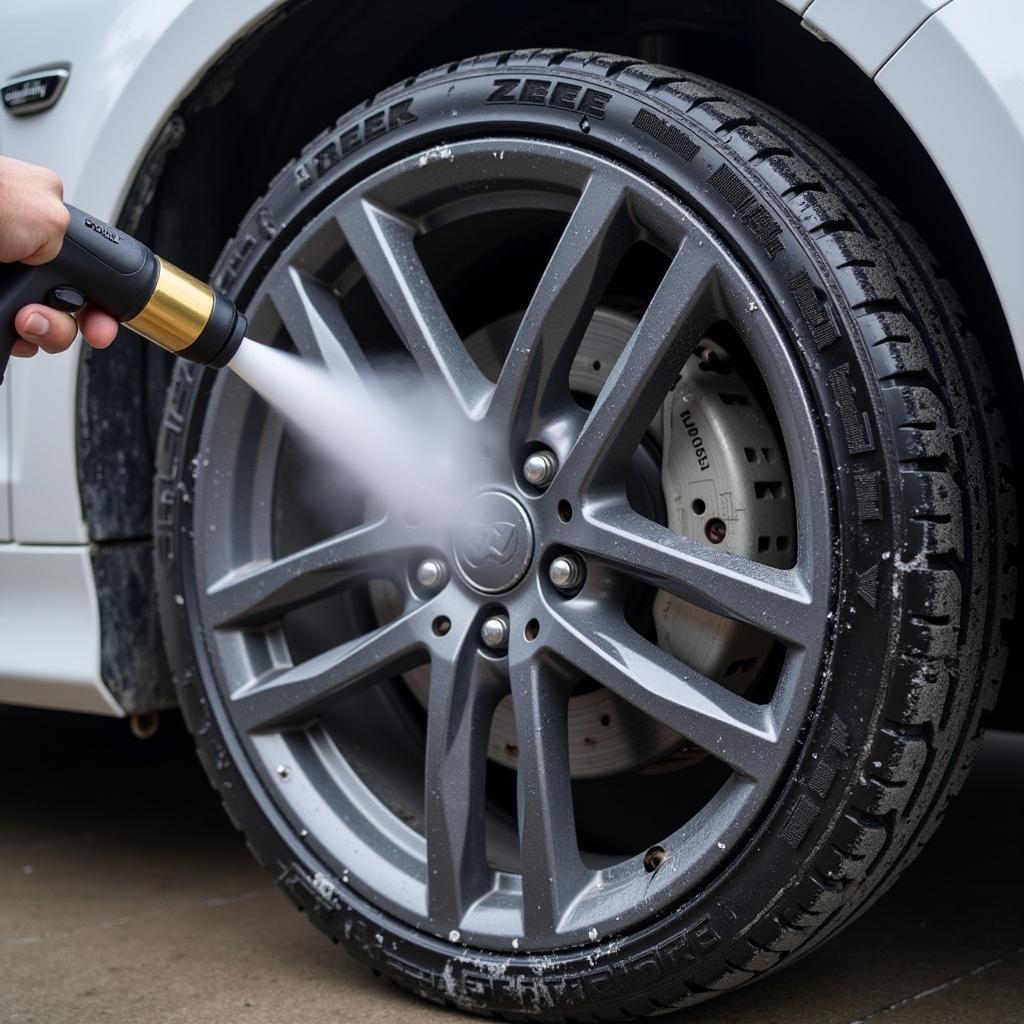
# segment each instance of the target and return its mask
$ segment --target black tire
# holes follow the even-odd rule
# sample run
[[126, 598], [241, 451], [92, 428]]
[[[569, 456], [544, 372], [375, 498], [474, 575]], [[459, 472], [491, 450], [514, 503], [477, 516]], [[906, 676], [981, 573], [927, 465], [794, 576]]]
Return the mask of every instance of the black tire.
[[1017, 533], [1008, 446], [981, 349], [965, 327], [963, 311], [920, 240], [858, 171], [786, 117], [715, 83], [620, 57], [555, 49], [487, 55], [436, 69], [393, 87], [340, 119], [276, 177], [221, 255], [213, 281], [245, 304], [276, 255], [330, 199], [389, 162], [435, 145], [494, 135], [527, 135], [599, 152], [633, 168], [682, 198], [721, 235], [767, 295], [789, 334], [832, 461], [830, 503], [839, 542], [834, 561], [829, 643], [799, 747], [757, 827], [730, 851], [727, 865], [666, 913], [623, 934], [541, 956], [473, 949], [426, 934], [378, 910], [335, 877], [284, 821], [235, 736], [211, 678], [208, 652], [192, 611], [190, 489], [212, 374], [182, 362], [175, 370], [160, 440], [156, 490], [156, 565], [165, 641], [182, 708], [214, 787], [255, 854], [320, 929], [378, 972], [430, 999], [510, 1019], [632, 1019], [678, 1007], [756, 978], [801, 954], [848, 923], [891, 885], [937, 827], [979, 744], [981, 715], [994, 704], [1005, 661], [1003, 633], [1012, 617], [1017, 578], [1009, 557]]

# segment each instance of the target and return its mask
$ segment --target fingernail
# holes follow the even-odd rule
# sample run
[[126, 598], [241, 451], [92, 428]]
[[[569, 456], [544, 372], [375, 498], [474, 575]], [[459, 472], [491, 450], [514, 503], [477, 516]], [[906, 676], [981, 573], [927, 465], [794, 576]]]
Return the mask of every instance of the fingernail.
[[37, 313], [33, 313], [26, 319], [24, 327], [24, 333], [31, 335], [41, 337], [45, 335], [49, 328], [49, 321], [41, 314]]

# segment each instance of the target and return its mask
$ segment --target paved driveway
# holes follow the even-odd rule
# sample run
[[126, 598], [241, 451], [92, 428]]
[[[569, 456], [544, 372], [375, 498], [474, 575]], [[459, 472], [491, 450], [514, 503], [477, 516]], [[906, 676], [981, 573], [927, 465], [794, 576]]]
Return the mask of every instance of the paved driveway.
[[[0, 709], [3, 775], [0, 785], [0, 1018], [6, 1024], [89, 1024], [96, 1022], [182, 1024], [294, 1024], [399, 1022], [407, 1024], [471, 1019], [426, 1005], [375, 978], [319, 935], [280, 895], [223, 817], [175, 716], [169, 716], [154, 741], [134, 741], [125, 723], [17, 709]], [[889, 1024], [1012, 1022], [1024, 1021], [1024, 736], [990, 735], [974, 773], [933, 843], [884, 901], [838, 939], [777, 977], [671, 1019], [697, 1024], [823, 1024], [877, 1021]]]

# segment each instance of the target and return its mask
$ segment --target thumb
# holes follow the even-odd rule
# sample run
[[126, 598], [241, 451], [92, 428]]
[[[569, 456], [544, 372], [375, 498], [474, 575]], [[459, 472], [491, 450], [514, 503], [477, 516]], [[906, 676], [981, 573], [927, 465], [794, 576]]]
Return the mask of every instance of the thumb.
[[89, 345], [96, 349], [106, 349], [115, 339], [120, 325], [117, 320], [104, 311], [96, 307], [87, 305], [77, 315], [79, 329]]

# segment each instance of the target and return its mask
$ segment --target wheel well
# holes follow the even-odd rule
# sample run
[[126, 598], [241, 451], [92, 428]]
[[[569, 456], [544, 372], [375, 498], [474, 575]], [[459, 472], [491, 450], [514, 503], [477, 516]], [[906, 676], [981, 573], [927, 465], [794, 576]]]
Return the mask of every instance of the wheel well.
[[[511, 8], [453, 0], [424, 5], [402, 0], [343, 7], [326, 0], [297, 0], [283, 8], [212, 67], [164, 125], [128, 193], [119, 224], [192, 273], [206, 278], [225, 242], [274, 174], [326, 125], [371, 94], [421, 70], [481, 52], [536, 46], [566, 46], [624, 53], [716, 78], [788, 113], [822, 136], [870, 175], [924, 237], [957, 290], [990, 360], [1019, 468], [1024, 464], [1017, 440], [1024, 435], [1024, 384], [1005, 319], [977, 245], [941, 175], [905, 122], [874, 84], [835, 47], [818, 41], [780, 4], [743, 0], [714, 4], [699, 0], [589, 0], [558, 4], [527, 0]], [[94, 542], [146, 541], [151, 533], [150, 487], [156, 440], [170, 368], [170, 357], [126, 334], [112, 351], [98, 359], [86, 350], [79, 376], [79, 472], [84, 514]], [[100, 603], [123, 600], [121, 589], [100, 596]], [[1011, 673], [1017, 656], [1011, 647]]]

